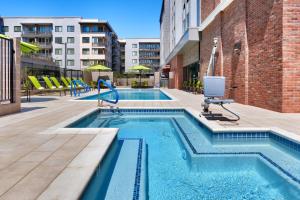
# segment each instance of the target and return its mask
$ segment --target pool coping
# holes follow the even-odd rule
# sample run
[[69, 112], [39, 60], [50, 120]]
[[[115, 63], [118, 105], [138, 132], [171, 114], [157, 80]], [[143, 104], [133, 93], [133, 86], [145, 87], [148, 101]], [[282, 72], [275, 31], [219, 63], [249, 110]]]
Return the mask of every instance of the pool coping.
[[[166, 91], [161, 88], [151, 88], [147, 89], [143, 89], [146, 90], [159, 90], [170, 99], [164, 100], [119, 100], [119, 102], [144, 102], [142, 101], [151, 102], [169, 102], [178, 101], [178, 99]], [[85, 96], [83, 92], [82, 94], [84, 95], [69, 100], [69, 101], [86, 102], [96, 102], [99, 100], [88, 100], [80, 99], [90, 96], [97, 95], [97, 91], [92, 94], [90, 94], [90, 93]], [[129, 88], [115, 88], [118, 90], [127, 90], [131, 89], [133, 90], [137, 90], [139, 89]], [[103, 89], [104, 92], [108, 92], [110, 90], [106, 89]]]
[[[66, 128], [68, 125], [73, 123], [98, 110], [107, 109], [108, 108], [101, 108], [97, 107], [88, 110], [78, 115], [68, 119], [47, 129], [39, 134], [95, 134], [95, 137], [71, 162], [49, 186], [41, 195], [38, 199], [57, 199], [58, 197], [64, 199], [74, 199], [79, 198], [81, 194], [84, 190], [95, 170], [108, 150], [112, 142], [115, 138], [119, 129], [115, 128]], [[232, 132], [236, 133], [241, 132], [270, 132], [276, 135], [300, 144], [300, 136], [276, 127], [267, 127], [269, 128], [259, 127], [255, 128], [251, 127], [241, 127], [237, 128], [231, 127], [223, 127], [215, 122], [208, 120], [201, 116], [201, 112], [189, 107], [167, 107], [163, 108], [161, 107], [157, 108], [151, 107], [122, 107], [119, 109], [131, 109], [138, 110], [140, 109], [145, 110], [149, 109], [162, 110], [176, 110], [180, 109], [184, 110], [201, 123], [213, 133], [228, 132]], [[111, 134], [114, 136], [105, 145], [98, 149], [105, 148], [101, 155], [87, 156], [90, 147], [93, 147], [93, 143], [96, 143], [100, 135]], [[91, 166], [85, 166], [74, 168], [82, 171], [79, 173], [71, 167], [78, 165], [79, 160], [84, 158], [85, 158], [87, 162], [92, 162]], [[65, 184], [70, 180], [74, 180], [75, 177], [76, 184]], [[85, 173], [85, 177], [81, 175]]]

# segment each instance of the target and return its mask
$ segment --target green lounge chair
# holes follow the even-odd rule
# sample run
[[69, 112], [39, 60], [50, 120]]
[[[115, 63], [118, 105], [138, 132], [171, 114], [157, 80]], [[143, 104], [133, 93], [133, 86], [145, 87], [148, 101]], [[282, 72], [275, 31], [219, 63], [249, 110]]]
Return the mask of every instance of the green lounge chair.
[[[34, 76], [28, 76], [28, 80], [29, 79], [31, 83], [37, 91], [42, 92], [46, 92], [44, 93], [51, 92], [58, 92], [58, 90], [56, 89], [46, 89], [43, 87], [41, 85], [37, 78]], [[60, 90], [60, 94], [61, 96], [61, 92]]]
[[66, 91], [62, 88], [58, 88], [52, 84], [52, 83], [48, 77], [46, 76], [44, 76], [42, 77], [46, 84], [49, 89], [56, 90], [60, 92], [60, 94], [63, 90], [64, 92]]
[[66, 78], [66, 79], [71, 86], [72, 82], [71, 78], [67, 77]]
[[65, 87], [70, 88], [71, 88], [71, 86], [68, 82], [65, 77], [64, 78], [62, 75], [61, 80], [65, 86]]
[[45, 82], [47, 87], [50, 89], [56, 89], [58, 88], [54, 86], [48, 77], [44, 76], [42, 77]]
[[50, 77], [50, 78], [54, 84], [57, 88], [64, 88], [59, 82], [56, 77]]

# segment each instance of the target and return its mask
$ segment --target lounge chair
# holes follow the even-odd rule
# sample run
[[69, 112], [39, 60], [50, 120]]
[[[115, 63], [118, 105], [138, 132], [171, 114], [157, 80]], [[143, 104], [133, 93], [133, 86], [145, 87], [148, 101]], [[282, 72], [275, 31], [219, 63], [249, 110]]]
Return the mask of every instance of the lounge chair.
[[50, 77], [50, 78], [57, 88], [60, 88], [65, 90], [68, 91], [70, 90], [70, 87], [68, 86], [65, 87], [60, 84], [56, 77]]
[[61, 79], [62, 83], [66, 86], [64, 87], [71, 88], [70, 82], [69, 84], [65, 77], [61, 76]]
[[49, 92], [60, 92], [60, 97], [61, 95], [61, 91], [60, 91], [56, 89], [46, 89], [43, 87], [41, 85], [37, 78], [34, 76], [28, 76], [28, 78], [30, 81], [32, 85], [37, 91], [46, 93]]
[[53, 85], [49, 78], [46, 76], [44, 76], [42, 77], [45, 82], [47, 87], [50, 89], [56, 90], [60, 92], [61, 94], [62, 91], [65, 92], [64, 88], [59, 88]]
[[70, 77], [66, 77], [67, 82], [71, 85], [72, 83], [72, 81]]
[[50, 77], [50, 78], [54, 84], [57, 88], [64, 88], [59, 82], [56, 77]]

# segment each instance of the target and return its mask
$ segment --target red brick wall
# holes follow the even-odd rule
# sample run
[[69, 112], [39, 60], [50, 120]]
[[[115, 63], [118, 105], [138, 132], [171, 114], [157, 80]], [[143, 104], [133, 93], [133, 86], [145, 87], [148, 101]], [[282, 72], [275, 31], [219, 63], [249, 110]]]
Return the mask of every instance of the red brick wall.
[[182, 89], [183, 79], [183, 60], [182, 55], [176, 55], [170, 62], [170, 72], [173, 72], [174, 74], [174, 79], [170, 79], [169, 82], [169, 88], [173, 88]]
[[[239, 0], [234, 2], [214, 19], [214, 20], [202, 33], [202, 40], [200, 43], [200, 61], [201, 65], [200, 70], [201, 75], [205, 74], [209, 61], [214, 36], [219, 38], [219, 48], [217, 53], [216, 74], [222, 74], [227, 77], [226, 86], [226, 97], [233, 98], [238, 102], [252, 105], [272, 110], [284, 112], [300, 112], [300, 4], [299, 0]], [[211, 11], [216, 5], [215, 1], [204, 0], [202, 3], [202, 18], [209, 15], [209, 10]], [[234, 49], [241, 49], [238, 52]]]
[[300, 112], [300, 0], [284, 0], [283, 3], [283, 101], [282, 112]]
[[201, 20], [203, 21], [214, 9], [220, 2], [222, 0], [201, 0]]
[[282, 2], [277, 0], [247, 0], [247, 32], [249, 52], [249, 104], [252, 105], [277, 111], [282, 111]]

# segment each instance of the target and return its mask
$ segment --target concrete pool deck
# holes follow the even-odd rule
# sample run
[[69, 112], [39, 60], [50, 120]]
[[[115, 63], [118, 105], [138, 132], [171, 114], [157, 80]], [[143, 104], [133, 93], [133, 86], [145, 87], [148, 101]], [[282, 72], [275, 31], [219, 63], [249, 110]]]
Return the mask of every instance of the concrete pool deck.
[[[112, 141], [118, 131], [114, 129], [105, 130], [101, 129], [74, 130], [76, 129], [65, 130], [63, 126], [73, 120], [95, 109], [97, 103], [94, 101], [70, 101], [72, 97], [44, 96], [35, 96], [30, 103], [22, 103], [22, 112], [16, 114], [0, 117], [0, 199], [72, 199], [77, 198], [85, 184]], [[212, 126], [224, 128], [263, 128], [276, 127], [285, 131], [287, 135], [291, 132], [297, 134], [297, 138], [300, 142], [300, 114], [293, 114], [279, 113], [255, 107], [238, 104], [234, 104], [226, 106], [233, 111], [238, 113], [241, 117], [240, 122], [231, 122], [219, 120], [210, 120], [209, 122]], [[200, 115], [202, 110], [201, 105], [203, 98], [201, 95], [196, 95], [178, 90], [163, 89], [167, 94], [176, 99], [176, 101], [141, 101], [127, 102], [123, 101], [118, 104], [118, 107], [177, 108], [186, 108], [192, 111], [194, 115]], [[230, 116], [218, 107], [212, 106], [213, 113], [223, 113], [226, 118]]]

